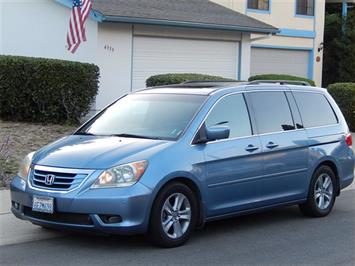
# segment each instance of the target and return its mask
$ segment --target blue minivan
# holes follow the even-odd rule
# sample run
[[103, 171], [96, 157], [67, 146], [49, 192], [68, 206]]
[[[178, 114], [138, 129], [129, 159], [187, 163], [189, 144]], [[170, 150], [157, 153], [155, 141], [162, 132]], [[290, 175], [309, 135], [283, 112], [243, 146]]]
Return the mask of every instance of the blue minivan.
[[27, 155], [11, 185], [12, 211], [15, 216], [46, 228], [71, 229], [99, 231], [111, 234], [147, 234], [154, 243], [164, 247], [173, 247], [181, 245], [187, 241], [194, 230], [209, 221], [289, 205], [299, 205], [302, 214], [313, 217], [323, 217], [330, 213], [341, 190], [350, 185], [354, 177], [354, 153], [352, 149], [352, 138], [345, 120], [338, 106], [325, 89], [282, 82], [260, 82], [251, 83], [193, 82], [177, 85], [145, 89], [122, 97], [99, 113], [72, 134]]

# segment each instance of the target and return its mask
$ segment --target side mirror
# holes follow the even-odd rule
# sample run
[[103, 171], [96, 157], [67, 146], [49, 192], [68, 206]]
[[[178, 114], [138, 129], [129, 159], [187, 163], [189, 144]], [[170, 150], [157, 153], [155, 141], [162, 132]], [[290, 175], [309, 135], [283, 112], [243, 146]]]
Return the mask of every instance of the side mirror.
[[229, 138], [230, 133], [230, 129], [228, 127], [224, 126], [211, 126], [213, 127], [206, 128], [206, 133], [208, 141], [213, 141], [218, 140], [225, 139]]
[[197, 144], [206, 143], [210, 141], [225, 139], [229, 138], [230, 133], [230, 129], [228, 127], [224, 126], [213, 126], [208, 128], [207, 129], [205, 125], [203, 125], [196, 136], [193, 142], [193, 144]]

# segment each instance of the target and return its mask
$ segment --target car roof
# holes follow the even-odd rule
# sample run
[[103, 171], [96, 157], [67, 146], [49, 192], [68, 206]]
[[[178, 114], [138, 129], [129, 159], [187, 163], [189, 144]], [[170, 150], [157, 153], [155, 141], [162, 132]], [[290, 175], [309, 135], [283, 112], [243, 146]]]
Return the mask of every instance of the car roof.
[[217, 92], [224, 92], [228, 93], [242, 91], [249, 91], [276, 90], [285, 90], [285, 88], [288, 90], [306, 91], [315, 92], [325, 92], [325, 89], [306, 85], [299, 85], [279, 83], [269, 83], [271, 82], [263, 83], [248, 82], [230, 81], [219, 81], [217, 82], [213, 81], [211, 82], [206, 81], [202, 82], [190, 82], [179, 84], [159, 86], [157, 87], [150, 87], [134, 92], [140, 94], [177, 94], [200, 95], [211, 95]]

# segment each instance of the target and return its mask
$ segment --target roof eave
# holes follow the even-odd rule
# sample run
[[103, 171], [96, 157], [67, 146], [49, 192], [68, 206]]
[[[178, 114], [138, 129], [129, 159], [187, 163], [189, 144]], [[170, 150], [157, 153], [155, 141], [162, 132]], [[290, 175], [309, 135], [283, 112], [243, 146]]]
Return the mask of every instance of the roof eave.
[[103, 16], [100, 18], [100, 22], [115, 22], [120, 23], [141, 24], [152, 25], [169, 26], [206, 29], [221, 30], [237, 31], [241, 32], [260, 33], [275, 34], [279, 32], [279, 29], [275, 28], [263, 28], [242, 26], [232, 25], [203, 23], [179, 21], [169, 20], [154, 19], [146, 18], [124, 17], [118, 16]]
[[[191, 22], [180, 21], [168, 20], [157, 19], [145, 18], [125, 17], [121, 16], [107, 16], [96, 10], [91, 10], [91, 18], [98, 22], [115, 22], [120, 23], [143, 24], [150, 25], [171, 26], [191, 28], [211, 29], [218, 30], [224, 30], [255, 33], [275, 34], [280, 32], [280, 30], [276, 28], [270, 28], [252, 27], [232, 25], [214, 24], [203, 23]], [[72, 3], [68, 0], [54, 0], [57, 2], [70, 8]]]

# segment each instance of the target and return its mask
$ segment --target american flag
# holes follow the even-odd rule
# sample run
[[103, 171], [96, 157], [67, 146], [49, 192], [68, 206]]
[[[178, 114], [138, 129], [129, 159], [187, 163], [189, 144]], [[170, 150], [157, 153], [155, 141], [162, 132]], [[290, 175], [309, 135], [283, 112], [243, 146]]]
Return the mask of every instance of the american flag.
[[91, 0], [72, 0], [73, 7], [72, 8], [71, 15], [69, 23], [69, 30], [67, 34], [67, 48], [71, 53], [75, 53], [81, 43], [87, 41], [86, 35], [85, 28], [84, 24], [89, 15], [91, 10], [92, 4]]

